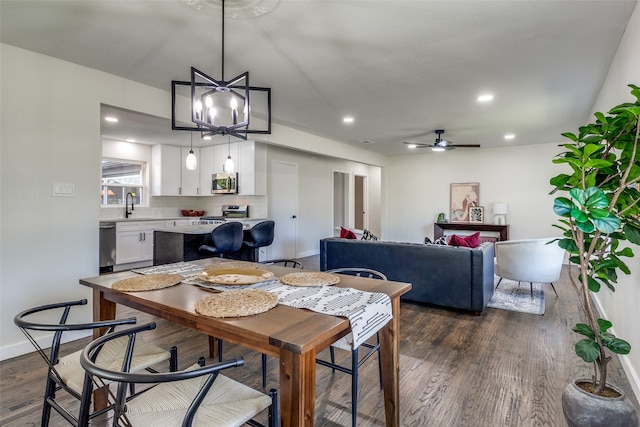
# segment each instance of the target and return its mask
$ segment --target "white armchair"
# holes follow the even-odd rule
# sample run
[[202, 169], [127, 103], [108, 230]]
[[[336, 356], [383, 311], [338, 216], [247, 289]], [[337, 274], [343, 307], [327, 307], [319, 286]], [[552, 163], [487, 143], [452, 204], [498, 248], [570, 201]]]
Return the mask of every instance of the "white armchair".
[[557, 296], [553, 282], [559, 279], [565, 252], [556, 242], [547, 244], [554, 238], [512, 240], [495, 242], [495, 260], [494, 273], [500, 277], [496, 289], [503, 278], [523, 282], [529, 282], [532, 291], [533, 283], [550, 283]]

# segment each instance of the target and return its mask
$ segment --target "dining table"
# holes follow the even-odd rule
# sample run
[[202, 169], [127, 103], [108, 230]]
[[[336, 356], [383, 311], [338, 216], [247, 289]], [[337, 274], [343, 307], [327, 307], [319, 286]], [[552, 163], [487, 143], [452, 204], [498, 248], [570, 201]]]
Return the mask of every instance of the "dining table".
[[[351, 332], [350, 321], [345, 317], [325, 314], [302, 308], [297, 308], [281, 304], [263, 313], [249, 316], [222, 318], [199, 315], [195, 309], [196, 303], [218, 291], [182, 282], [174, 286], [161, 289], [138, 292], [127, 292], [111, 289], [114, 283], [138, 275], [135, 271], [128, 270], [79, 280], [80, 284], [91, 288], [93, 292], [93, 315], [94, 321], [115, 319], [117, 304], [129, 307], [201, 332], [210, 337], [210, 352], [214, 352], [213, 337], [279, 358], [279, 393], [281, 426], [314, 426], [314, 416], [316, 372], [316, 354]], [[411, 284], [346, 275], [339, 275], [340, 280], [336, 287], [346, 287], [365, 292], [388, 294], [391, 304], [392, 318], [379, 330], [381, 370], [383, 389], [386, 427], [400, 427], [399, 404], [399, 339], [400, 297], [411, 289]], [[275, 265], [260, 264], [259, 268], [273, 273], [277, 278], [292, 272], [306, 271]], [[225, 259], [209, 258], [189, 262], [204, 268], [214, 265], [225, 266]], [[95, 331], [95, 338], [101, 332]]]

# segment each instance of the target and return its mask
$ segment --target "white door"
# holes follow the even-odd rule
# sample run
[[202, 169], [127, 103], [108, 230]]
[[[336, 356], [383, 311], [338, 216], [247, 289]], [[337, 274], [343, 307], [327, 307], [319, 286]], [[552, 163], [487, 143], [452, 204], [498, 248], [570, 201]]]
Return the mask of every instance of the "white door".
[[296, 164], [273, 160], [271, 164], [271, 173], [269, 181], [269, 189], [268, 193], [270, 197], [269, 208], [270, 206], [270, 216], [275, 222], [274, 240], [271, 246], [269, 247], [270, 253], [269, 257], [273, 259], [278, 258], [297, 258], [297, 226], [298, 222], [297, 218], [298, 206], [298, 165]]

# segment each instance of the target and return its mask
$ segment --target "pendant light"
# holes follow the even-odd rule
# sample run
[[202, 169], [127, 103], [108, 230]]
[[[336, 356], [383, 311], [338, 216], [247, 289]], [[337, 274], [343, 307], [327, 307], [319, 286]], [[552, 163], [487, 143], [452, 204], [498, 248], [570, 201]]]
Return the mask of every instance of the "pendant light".
[[223, 172], [228, 173], [233, 173], [235, 170], [234, 163], [230, 155], [230, 137], [229, 135], [228, 150], [228, 156], [223, 165]]
[[193, 151], [193, 133], [191, 133], [191, 146], [190, 151], [186, 158], [186, 169], [191, 171], [196, 170], [197, 166], [197, 159]]

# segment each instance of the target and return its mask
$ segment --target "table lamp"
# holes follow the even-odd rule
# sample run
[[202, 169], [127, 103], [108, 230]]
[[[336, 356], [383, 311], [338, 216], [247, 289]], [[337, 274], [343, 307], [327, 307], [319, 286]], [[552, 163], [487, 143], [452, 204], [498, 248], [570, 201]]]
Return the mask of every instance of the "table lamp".
[[493, 204], [493, 209], [492, 209], [494, 216], [494, 224], [499, 225], [504, 225], [506, 224], [506, 220], [505, 215], [507, 214], [508, 210], [507, 204], [505, 203], [498, 202]]

